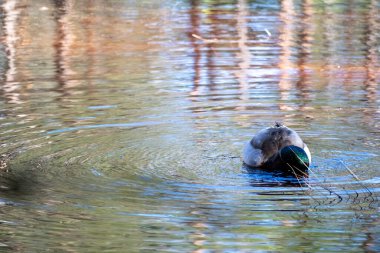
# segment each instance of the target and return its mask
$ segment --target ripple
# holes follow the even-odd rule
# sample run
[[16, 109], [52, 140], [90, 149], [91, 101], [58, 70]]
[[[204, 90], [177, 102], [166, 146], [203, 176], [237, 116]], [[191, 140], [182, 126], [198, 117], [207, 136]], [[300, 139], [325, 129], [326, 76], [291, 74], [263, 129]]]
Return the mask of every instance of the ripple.
[[86, 125], [74, 127], [72, 127], [54, 130], [48, 131], [47, 130], [46, 134], [57, 134], [67, 132], [89, 129], [106, 128], [132, 128], [150, 126], [163, 124], [163, 122], [135, 122], [133, 123], [122, 123], [106, 124], [90, 125]]

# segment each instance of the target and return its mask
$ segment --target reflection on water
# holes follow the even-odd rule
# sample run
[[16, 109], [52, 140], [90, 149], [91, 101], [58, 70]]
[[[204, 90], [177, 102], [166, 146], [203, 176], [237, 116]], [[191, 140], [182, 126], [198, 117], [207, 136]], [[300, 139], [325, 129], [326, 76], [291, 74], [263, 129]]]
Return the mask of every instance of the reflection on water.
[[[49, 250], [68, 252], [120, 251], [237, 252], [282, 252], [317, 251], [371, 252], [380, 251], [378, 203], [380, 177], [377, 169], [379, 165], [380, 102], [378, 84], [380, 80], [380, 32], [379, 3], [375, 0], [352, 2], [278, 1], [175, 1], [41, 1], [5, 0], [1, 2], [0, 91], [0, 227], [0, 251], [41, 252]], [[239, 156], [243, 146], [253, 133], [277, 120], [299, 131], [310, 147], [314, 161], [308, 178], [299, 179], [267, 171], [246, 169]]]

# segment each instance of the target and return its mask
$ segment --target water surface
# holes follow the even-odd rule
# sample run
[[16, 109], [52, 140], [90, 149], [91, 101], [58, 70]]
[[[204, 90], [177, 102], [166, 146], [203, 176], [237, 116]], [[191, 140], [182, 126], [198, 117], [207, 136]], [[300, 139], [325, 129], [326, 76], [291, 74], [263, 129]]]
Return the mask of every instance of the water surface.
[[[1, 2], [0, 89], [0, 251], [13, 252], [188, 252], [380, 252], [380, 237], [378, 196], [380, 189], [379, 158], [380, 138], [380, 104], [378, 84], [380, 80], [380, 5], [378, 1], [263, 1], [154, 1], [45, 1], [5, 0]], [[308, 178], [299, 180], [259, 170], [249, 170], [242, 165], [241, 152], [244, 144], [261, 128], [273, 125], [277, 120], [299, 132], [313, 153], [313, 163]]]

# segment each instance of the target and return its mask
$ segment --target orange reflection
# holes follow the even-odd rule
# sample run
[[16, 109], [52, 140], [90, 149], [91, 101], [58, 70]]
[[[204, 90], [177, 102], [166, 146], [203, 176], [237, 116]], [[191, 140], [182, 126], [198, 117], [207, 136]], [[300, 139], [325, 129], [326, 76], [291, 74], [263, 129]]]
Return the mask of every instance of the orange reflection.
[[4, 24], [5, 38], [4, 42], [6, 47], [7, 61], [8, 61], [7, 68], [5, 74], [5, 81], [2, 87], [4, 93], [7, 98], [9, 103], [19, 104], [22, 102], [20, 98], [20, 85], [16, 79], [17, 70], [16, 63], [17, 43], [18, 39], [17, 30], [18, 26], [17, 24], [20, 11], [17, 7], [17, 0], [7, 0], [2, 6], [4, 13]]
[[[69, 0], [62, 0], [60, 1], [54, 1], [54, 17], [57, 26], [56, 31], [56, 35], [55, 39], [54, 44], [56, 51], [54, 62], [56, 67], [56, 78], [58, 85], [58, 90], [62, 92], [62, 94], [67, 95], [67, 89], [70, 85], [69, 78], [73, 76], [75, 73], [70, 67], [69, 63], [71, 54], [71, 46], [74, 40], [74, 36], [71, 31], [70, 26], [71, 28], [69, 17], [70, 13], [73, 3]], [[75, 85], [75, 83], [70, 86]]]
[[200, 45], [197, 38], [195, 36], [201, 33], [199, 31], [200, 21], [199, 14], [198, 1], [196, 0], [191, 0], [190, 18], [191, 24], [191, 33], [189, 36], [194, 52], [194, 58], [193, 56], [194, 61], [193, 66], [194, 71], [193, 82], [193, 90], [190, 94], [192, 95], [190, 96], [197, 96], [199, 93], [199, 86], [201, 70], [201, 66], [200, 62], [201, 58], [201, 52]]
[[[280, 41], [279, 44], [281, 47], [281, 54], [279, 58], [279, 62], [278, 66], [281, 72], [279, 83], [280, 101], [287, 101], [289, 98], [289, 91], [292, 87], [292, 83], [291, 83], [294, 78], [294, 72], [297, 71], [297, 66], [293, 63], [292, 59], [293, 55], [292, 50], [295, 46], [293, 37], [294, 33], [294, 27], [296, 24], [296, 14], [292, 0], [285, 0], [281, 2], [281, 11], [279, 16], [283, 24], [279, 38]], [[280, 110], [287, 111], [291, 111], [295, 109], [286, 103], [279, 103]]]
[[[238, 42], [239, 52], [237, 53], [237, 57], [239, 60], [239, 69], [236, 73], [237, 78], [239, 83], [239, 90], [240, 94], [239, 99], [243, 101], [243, 102], [249, 100], [249, 91], [248, 72], [250, 68], [250, 64], [251, 56], [249, 49], [248, 42], [248, 28], [247, 19], [249, 15], [247, 8], [247, 4], [245, 0], [239, 0], [237, 8], [237, 26], [238, 38], [239, 36]], [[239, 106], [236, 108], [238, 111], [247, 109], [243, 106]]]
[[366, 45], [367, 45], [366, 50], [366, 60], [365, 64], [366, 72], [366, 79], [364, 83], [365, 89], [367, 91], [366, 96], [367, 100], [371, 103], [376, 103], [377, 99], [377, 90], [378, 82], [377, 82], [380, 77], [379, 58], [379, 52], [380, 48], [377, 48], [378, 44], [378, 36], [380, 33], [380, 26], [378, 20], [378, 14], [379, 9], [377, 7], [377, 1], [371, 0], [370, 10], [367, 16], [368, 31], [367, 35], [368, 37]]

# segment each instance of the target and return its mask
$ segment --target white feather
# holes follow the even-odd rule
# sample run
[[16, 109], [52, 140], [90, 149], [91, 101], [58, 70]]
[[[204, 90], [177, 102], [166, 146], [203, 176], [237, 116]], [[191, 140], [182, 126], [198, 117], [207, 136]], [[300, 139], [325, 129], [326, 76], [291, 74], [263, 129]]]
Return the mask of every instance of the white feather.
[[261, 165], [263, 161], [263, 157], [262, 152], [260, 149], [257, 149], [253, 148], [250, 142], [247, 142], [244, 148], [243, 155], [243, 161], [248, 165], [253, 167], [257, 167]]
[[311, 164], [311, 155], [310, 151], [305, 143], [304, 144], [304, 148], [303, 148], [308, 157], [309, 161], [309, 164]]

